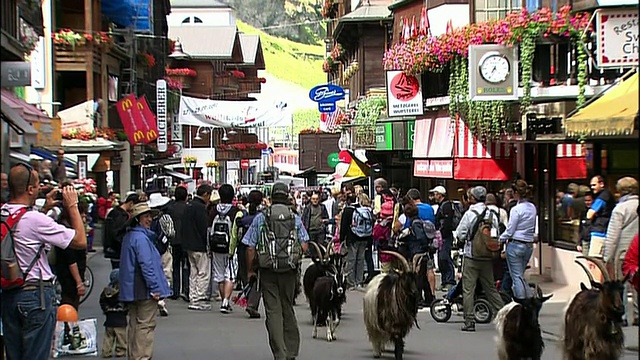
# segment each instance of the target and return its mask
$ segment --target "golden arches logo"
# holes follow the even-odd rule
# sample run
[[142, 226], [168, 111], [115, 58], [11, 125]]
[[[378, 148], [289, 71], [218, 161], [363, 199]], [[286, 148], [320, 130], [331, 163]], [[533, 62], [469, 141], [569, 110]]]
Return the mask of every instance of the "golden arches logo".
[[134, 144], [135, 143], [139, 143], [144, 137], [144, 133], [142, 131], [138, 130], [133, 135]]
[[122, 109], [126, 111], [127, 110], [133, 106], [133, 104], [132, 100], [128, 99], [124, 100], [123, 99], [122, 105]]
[[158, 135], [156, 131], [152, 129], [147, 132], [147, 141], [149, 141], [158, 137]]
[[141, 102], [137, 102], [138, 109], [140, 110], [144, 110], [144, 106]]

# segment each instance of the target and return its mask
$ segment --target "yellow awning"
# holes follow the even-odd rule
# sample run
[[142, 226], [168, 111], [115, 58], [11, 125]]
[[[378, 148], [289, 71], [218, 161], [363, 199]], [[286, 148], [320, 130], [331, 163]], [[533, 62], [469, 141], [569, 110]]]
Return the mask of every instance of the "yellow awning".
[[597, 100], [580, 110], [573, 116], [567, 119], [565, 124], [567, 136], [586, 135], [592, 135], [608, 136], [615, 135], [629, 135], [633, 133], [634, 129], [634, 120], [638, 113], [639, 103], [638, 97], [639, 93], [638, 88], [639, 84], [638, 79], [638, 72], [628, 79], [617, 85]]

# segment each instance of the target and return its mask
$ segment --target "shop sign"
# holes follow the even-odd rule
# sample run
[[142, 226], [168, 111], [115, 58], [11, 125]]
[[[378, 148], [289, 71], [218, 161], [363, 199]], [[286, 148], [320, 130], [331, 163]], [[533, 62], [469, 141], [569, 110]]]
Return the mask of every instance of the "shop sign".
[[441, 178], [453, 178], [453, 159], [443, 160], [435, 160], [430, 159], [426, 160], [414, 160], [414, 176], [418, 177]]
[[156, 83], [156, 104], [157, 126], [158, 131], [157, 144], [157, 148], [159, 152], [166, 152], [168, 148], [167, 123], [167, 82], [163, 79], [159, 79]]
[[87, 155], [78, 155], [77, 160], [77, 171], [78, 179], [83, 180], [87, 178], [87, 170], [88, 164]]
[[244, 170], [249, 169], [250, 165], [250, 163], [249, 159], [241, 159], [240, 162], [240, 168]]
[[332, 153], [330, 153], [327, 159], [327, 161], [328, 165], [332, 168], [335, 168], [338, 163], [340, 163], [339, 154], [336, 152]]
[[36, 122], [33, 125], [38, 133], [36, 139], [36, 145], [42, 147], [57, 147], [61, 145], [61, 120], [58, 118], [53, 118], [50, 123], [46, 123]]
[[145, 142], [145, 129], [142, 114], [138, 106], [137, 100], [134, 94], [129, 94], [129, 95], [120, 100], [116, 105], [117, 111], [125, 132], [127, 135], [131, 145], [144, 144]]
[[407, 133], [407, 148], [408, 150], [412, 150], [415, 136], [415, 122], [416, 121], [412, 120], [406, 123]]
[[144, 128], [145, 140], [145, 144], [147, 144], [154, 140], [158, 139], [158, 130], [156, 120], [156, 118], [151, 110], [145, 95], [141, 97], [142, 98], [137, 99], [137, 105], [142, 115], [143, 124]]
[[31, 64], [28, 62], [9, 62], [3, 61], [1, 64], [0, 75], [1, 73], [1, 78], [0, 82], [2, 87], [10, 87], [31, 86]]
[[639, 48], [639, 35], [638, 14], [637, 7], [633, 8], [599, 9], [597, 13], [597, 28], [600, 30], [595, 32], [597, 35], [597, 56], [598, 64], [601, 68], [638, 66], [639, 62], [639, 58], [638, 54]]
[[418, 115], [422, 115], [424, 110], [423, 103], [421, 85], [420, 79], [412, 75], [408, 75], [401, 71], [386, 71], [387, 101], [387, 113], [389, 117], [405, 116]]
[[376, 150], [393, 150], [393, 142], [392, 125], [391, 121], [386, 123], [380, 123], [376, 124], [375, 130], [376, 146]]
[[471, 100], [476, 101], [509, 100], [518, 100], [518, 59], [517, 54], [518, 48], [515, 46], [510, 46], [491, 44], [485, 44], [481, 45], [469, 45], [469, 96]]
[[309, 98], [318, 104], [319, 111], [322, 113], [333, 113], [336, 109], [336, 102], [345, 98], [346, 94], [343, 88], [336, 85], [330, 84], [324, 85], [319, 85], [311, 89], [309, 93]]

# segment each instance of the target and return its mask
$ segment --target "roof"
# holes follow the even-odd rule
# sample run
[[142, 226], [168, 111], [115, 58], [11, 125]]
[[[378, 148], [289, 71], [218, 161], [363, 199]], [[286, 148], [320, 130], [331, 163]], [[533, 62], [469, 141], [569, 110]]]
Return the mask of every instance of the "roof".
[[231, 5], [228, 5], [221, 1], [215, 0], [170, 0], [171, 6], [173, 8], [227, 8], [232, 9]]
[[387, 19], [392, 19], [392, 14], [388, 6], [384, 5], [364, 5], [344, 16], [339, 19], [339, 22], [352, 22], [375, 21]]
[[390, 6], [389, 4], [388, 9], [393, 10], [397, 9], [397, 8], [405, 6], [415, 2], [423, 2], [419, 0], [400, 0], [393, 2]]
[[[223, 59], [229, 59], [233, 57], [234, 46], [238, 35], [236, 26], [207, 26], [197, 25], [170, 27], [168, 34], [170, 38], [175, 40], [179, 39], [184, 52], [194, 58]], [[206, 41], [206, 39], [215, 39], [215, 41]]]
[[258, 51], [258, 47], [260, 40], [259, 35], [240, 34], [240, 41], [242, 49], [243, 59], [245, 64], [251, 64], [251, 65], [255, 64], [256, 56]]

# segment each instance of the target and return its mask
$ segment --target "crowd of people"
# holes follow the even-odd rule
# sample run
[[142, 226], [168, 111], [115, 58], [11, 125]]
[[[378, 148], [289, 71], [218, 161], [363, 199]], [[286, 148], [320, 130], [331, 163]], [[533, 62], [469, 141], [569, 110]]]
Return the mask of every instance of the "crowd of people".
[[[211, 311], [216, 300], [221, 314], [234, 311], [233, 289], [242, 289], [248, 300], [245, 309], [249, 318], [260, 318], [259, 301], [264, 301], [269, 344], [275, 359], [297, 359], [300, 337], [293, 307], [300, 293], [301, 257], [317, 255], [307, 245], [310, 240], [345, 256], [348, 290], [363, 289], [377, 273], [395, 270], [394, 258], [376, 252], [383, 249], [399, 252], [415, 266], [420, 308], [429, 306], [439, 291], [459, 290], [463, 295], [464, 317], [463, 331], [475, 331], [473, 300], [476, 286], [481, 286], [496, 313], [504, 304], [498, 290], [509, 294], [510, 298], [523, 299], [535, 296], [524, 277], [537, 239], [536, 229], [538, 210], [531, 200], [532, 188], [523, 180], [517, 180], [507, 189], [491, 194], [481, 185], [457, 192], [458, 199], [451, 199], [442, 185], [431, 189], [426, 198], [415, 188], [402, 193], [381, 178], [374, 181], [374, 196], [372, 200], [362, 187], [352, 185], [299, 193], [283, 183], [275, 183], [267, 197], [257, 189], [244, 196], [227, 183], [216, 188], [202, 183], [193, 196], [181, 185], [171, 195], [153, 191], [128, 194], [121, 202], [112, 192], [100, 205], [99, 218], [104, 219], [104, 255], [112, 262], [108, 285], [100, 295], [100, 305], [106, 316], [102, 356], [149, 360], [153, 355], [153, 341], [157, 315], [170, 316], [165, 299], [184, 300], [189, 311]], [[22, 164], [12, 168], [7, 180], [8, 201], [1, 209], [11, 215], [32, 206], [39, 196], [45, 199], [39, 211], [26, 211], [16, 226], [15, 245], [17, 262], [26, 285], [13, 289], [3, 289], [2, 316], [8, 358], [48, 359], [50, 341], [56, 319], [54, 272], [62, 288], [61, 302], [77, 309], [84, 290], [89, 210], [69, 181], [42, 194], [38, 170]], [[638, 182], [632, 178], [621, 178], [615, 186], [621, 198], [616, 202], [600, 176], [591, 180], [592, 193], [583, 192], [584, 207], [581, 211], [576, 195], [580, 187], [574, 184], [560, 198], [558, 209], [567, 217], [583, 219], [584, 237], [579, 249], [610, 262], [631, 245], [633, 236], [637, 250]], [[25, 329], [16, 309], [18, 303], [32, 306], [35, 326]], [[451, 253], [458, 248], [463, 254], [462, 267], [458, 270]], [[495, 278], [502, 279], [500, 290], [496, 289]], [[441, 282], [436, 285], [436, 271], [441, 274]]]

